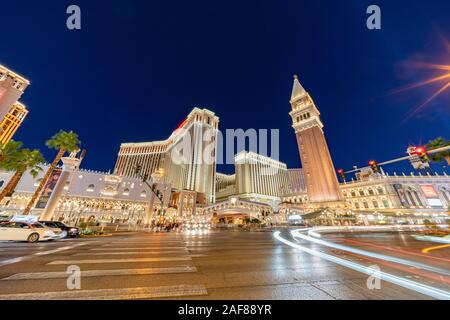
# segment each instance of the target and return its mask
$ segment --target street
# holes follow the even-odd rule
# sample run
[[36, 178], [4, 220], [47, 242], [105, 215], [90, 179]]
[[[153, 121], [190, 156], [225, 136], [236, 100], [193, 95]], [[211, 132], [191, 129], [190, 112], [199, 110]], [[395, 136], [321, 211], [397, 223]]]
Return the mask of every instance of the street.
[[[383, 281], [380, 288], [371, 290], [367, 287], [367, 275], [290, 247], [276, 240], [271, 232], [214, 231], [205, 234], [165, 233], [124, 233], [102, 238], [78, 239], [36, 244], [0, 242], [0, 299], [221, 299], [256, 300], [260, 299], [311, 300], [354, 299], [433, 299], [426, 295]], [[372, 233], [323, 236], [325, 240], [351, 247], [424, 264], [439, 271], [435, 272], [364, 256], [297, 239], [298, 243], [306, 247], [359, 263], [365, 266], [378, 265], [382, 271], [450, 292], [449, 272], [450, 252], [449, 247], [433, 249], [439, 244], [414, 240], [409, 233]], [[81, 272], [81, 290], [69, 290], [67, 268], [77, 265]], [[285, 238], [291, 237], [287, 231], [281, 231]], [[421, 251], [428, 248], [434, 248], [425, 254]]]

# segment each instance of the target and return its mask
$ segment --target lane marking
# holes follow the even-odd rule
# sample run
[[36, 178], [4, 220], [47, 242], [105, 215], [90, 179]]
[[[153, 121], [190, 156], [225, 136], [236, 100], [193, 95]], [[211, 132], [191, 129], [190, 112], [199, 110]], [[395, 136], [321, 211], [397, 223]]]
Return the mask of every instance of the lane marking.
[[422, 252], [426, 254], [430, 252], [431, 251], [437, 250], [445, 248], [449, 248], [450, 246], [450, 244], [445, 245], [437, 246], [436, 246], [423, 249]]
[[437, 299], [446, 300], [450, 300], [450, 292], [412, 281], [381, 271], [375, 271], [368, 267], [328, 254], [305, 247], [290, 241], [280, 236], [281, 232], [278, 231], [274, 233], [274, 237], [281, 242], [294, 248], [312, 255], [335, 263], [368, 275], [377, 277], [381, 280], [387, 281], [411, 290]]
[[[197, 272], [196, 267], [192, 266], [177, 266], [179, 267], [156, 268], [132, 269], [124, 269], [102, 270], [95, 270], [81, 271], [81, 277], [90, 277], [113, 276], [117, 276], [148, 275], [165, 274], [188, 273], [192, 273]], [[0, 281], [23, 280], [55, 279], [67, 278], [67, 272], [38, 272], [34, 273], [21, 273], [15, 274], [9, 277], [1, 279]]]
[[75, 245], [62, 247], [57, 249], [47, 251], [39, 252], [30, 255], [19, 257], [17, 257], [1, 261], [0, 262], [0, 267], [7, 265], [16, 263], [28, 260], [39, 256], [43, 256], [55, 253], [72, 249], [90, 244], [91, 243], [87, 242], [85, 243], [77, 244]]
[[192, 257], [188, 256], [178, 257], [156, 258], [147, 258], [125, 259], [105, 259], [83, 260], [59, 260], [48, 263], [47, 265], [68, 265], [89, 264], [96, 264], [119, 263], [128, 263], [151, 262], [157, 262], [180, 261], [190, 261]]
[[0, 295], [0, 300], [133, 300], [140, 299], [163, 298], [175, 297], [198, 296], [207, 295], [208, 293], [204, 285], [178, 285], [174, 286], [147, 287], [135, 288], [104, 289], [96, 290], [81, 290], [54, 292], [32, 293]]

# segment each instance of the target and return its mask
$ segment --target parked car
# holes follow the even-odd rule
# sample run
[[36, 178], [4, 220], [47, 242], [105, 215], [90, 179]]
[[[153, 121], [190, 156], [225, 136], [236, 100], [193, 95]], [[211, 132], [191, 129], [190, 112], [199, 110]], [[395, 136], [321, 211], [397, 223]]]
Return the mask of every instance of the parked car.
[[69, 226], [62, 222], [58, 221], [40, 221], [42, 224], [50, 228], [58, 228], [62, 230], [63, 234], [65, 233], [66, 234], [62, 237], [69, 237], [74, 238], [78, 237], [80, 233], [79, 228]]
[[40, 241], [48, 241], [53, 240], [59, 238], [59, 237], [52, 229], [48, 228], [43, 225], [39, 223], [31, 223], [33, 224], [22, 222], [8, 222], [0, 224], [0, 241], [26, 241], [30, 243], [34, 243]]

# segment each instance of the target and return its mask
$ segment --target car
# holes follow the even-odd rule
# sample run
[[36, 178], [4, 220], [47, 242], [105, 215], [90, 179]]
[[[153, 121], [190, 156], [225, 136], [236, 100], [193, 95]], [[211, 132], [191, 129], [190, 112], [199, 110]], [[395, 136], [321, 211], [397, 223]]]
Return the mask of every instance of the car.
[[63, 237], [67, 237], [76, 238], [78, 237], [80, 233], [79, 228], [75, 227], [68, 226], [68, 225], [62, 222], [58, 221], [38, 221], [42, 224], [50, 228], [57, 228], [61, 229], [64, 235]]
[[0, 241], [26, 241], [30, 243], [34, 243], [40, 241], [50, 241], [58, 238], [59, 236], [52, 230], [39, 223], [13, 222], [0, 223]]

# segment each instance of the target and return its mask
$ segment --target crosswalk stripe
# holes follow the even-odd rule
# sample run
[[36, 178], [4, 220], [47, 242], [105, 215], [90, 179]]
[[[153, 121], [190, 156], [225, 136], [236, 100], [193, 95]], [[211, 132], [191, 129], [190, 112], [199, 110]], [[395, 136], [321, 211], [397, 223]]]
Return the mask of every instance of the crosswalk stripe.
[[174, 244], [166, 243], [133, 243], [129, 244], [119, 243], [109, 243], [102, 246], [103, 247], [118, 247], [116, 246], [123, 247], [127, 247], [131, 246], [138, 247], [149, 247], [153, 246], [164, 247], [185, 247], [185, 244], [178, 244], [172, 243]]
[[156, 262], [179, 261], [188, 261], [192, 258], [188, 256], [184, 256], [182, 257], [174, 257], [152, 258], [147, 258], [125, 259], [105, 259], [83, 260], [59, 260], [48, 263], [47, 265], [69, 265], [90, 264], [95, 264], [118, 263], [128, 263], [151, 262]]
[[[196, 267], [192, 266], [177, 266], [179, 267], [156, 268], [134, 269], [125, 269], [103, 270], [95, 270], [81, 271], [81, 277], [119, 276], [121, 276], [163, 274], [190, 273], [197, 272]], [[37, 272], [35, 273], [21, 273], [15, 274], [9, 277], [1, 279], [1, 281], [22, 280], [56, 279], [67, 278], [68, 276], [67, 272]]]
[[109, 247], [94, 248], [89, 250], [92, 251], [107, 251], [109, 250], [113, 251], [130, 250], [134, 251], [139, 250], [178, 250], [183, 251], [188, 250], [184, 247], [166, 247], [162, 246], [144, 247], [125, 247], [107, 246]]
[[12, 258], [6, 260], [0, 261], [0, 267], [7, 265], [16, 263], [31, 259], [38, 256], [43, 256], [55, 253], [72, 249], [90, 244], [87, 242], [70, 246], [67, 246], [52, 250], [48, 251], [39, 252], [25, 256]]
[[72, 256], [95, 256], [116, 255], [141, 255], [139, 254], [146, 255], [162, 255], [177, 254], [181, 254], [185, 255], [187, 253], [184, 251], [139, 251], [133, 252], [135, 251], [132, 251], [128, 252], [89, 252], [73, 254]]
[[140, 299], [163, 298], [189, 296], [195, 296], [206, 295], [208, 294], [204, 285], [177, 285], [175, 286], [145, 287], [139, 288], [99, 289], [101, 290], [80, 290], [56, 292], [27, 293], [21, 294], [16, 294], [0, 295], [0, 300], [125, 300]]
[[[130, 245], [128, 244], [138, 245], [142, 244], [143, 245], [156, 244], [155, 241], [148, 241], [130, 242], [125, 242], [120, 241], [116, 242], [110, 242], [104, 245]], [[163, 242], [156, 242], [159, 244], [161, 243], [171, 245], [184, 245], [184, 243], [182, 242], [176, 241], [178, 242], [171, 242], [165, 241]]]

